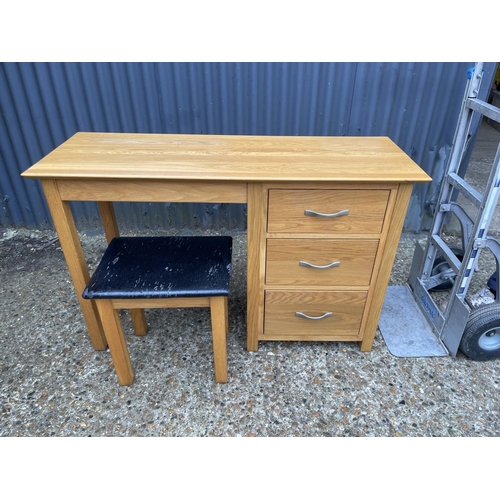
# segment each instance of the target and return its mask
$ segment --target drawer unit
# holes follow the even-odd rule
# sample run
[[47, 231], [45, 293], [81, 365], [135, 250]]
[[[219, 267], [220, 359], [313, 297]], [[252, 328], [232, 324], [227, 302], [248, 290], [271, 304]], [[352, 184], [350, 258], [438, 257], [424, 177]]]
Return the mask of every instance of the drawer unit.
[[378, 240], [372, 239], [367, 240], [333, 239], [267, 239], [266, 275], [266, 285], [307, 285], [330, 286], [369, 286], [371, 278], [378, 246]]
[[362, 190], [350, 189], [269, 189], [268, 233], [334, 233], [338, 234], [351, 233], [380, 233], [386, 212], [390, 191], [383, 189], [366, 189]]
[[317, 337], [334, 338], [345, 341], [347, 336], [352, 340], [359, 340], [360, 327], [366, 302], [367, 291], [333, 292], [279, 291], [267, 290], [265, 296], [265, 322], [264, 327], [265, 335], [270, 337], [287, 339], [298, 338], [304, 340]]
[[374, 302], [380, 302], [380, 297], [375, 296], [378, 275], [382, 261], [397, 194], [397, 186], [366, 183], [362, 185], [343, 184], [315, 185], [305, 183], [301, 187], [264, 186], [264, 200], [267, 207], [265, 225], [262, 229], [263, 253], [261, 281], [263, 328], [258, 340], [364, 341], [366, 325], [370, 322]]

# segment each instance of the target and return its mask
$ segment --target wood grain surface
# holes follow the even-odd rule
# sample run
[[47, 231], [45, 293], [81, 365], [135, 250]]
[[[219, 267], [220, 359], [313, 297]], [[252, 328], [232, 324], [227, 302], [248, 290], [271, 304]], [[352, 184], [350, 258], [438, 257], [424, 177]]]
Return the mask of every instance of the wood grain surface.
[[[324, 239], [320, 240], [298, 239], [268, 239], [267, 246], [266, 285], [314, 285], [337, 286], [345, 285], [358, 286], [369, 286], [378, 245], [378, 240], [346, 240]], [[338, 267], [319, 269], [300, 265], [301, 261], [318, 266], [323, 266], [333, 263], [338, 263]]]
[[73, 136], [22, 174], [26, 177], [42, 178], [135, 179], [188, 179], [264, 181], [269, 180], [288, 181], [367, 181], [426, 182], [431, 179], [396, 144], [386, 137], [269, 136], [207, 135], [171, 134], [129, 134], [78, 132]]

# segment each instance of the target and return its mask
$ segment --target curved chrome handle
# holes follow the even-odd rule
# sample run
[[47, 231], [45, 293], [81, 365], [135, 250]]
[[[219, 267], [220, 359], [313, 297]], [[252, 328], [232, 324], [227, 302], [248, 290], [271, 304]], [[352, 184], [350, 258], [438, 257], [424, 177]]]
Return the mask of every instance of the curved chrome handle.
[[310, 210], [305, 210], [304, 215], [309, 216], [313, 216], [326, 217], [333, 218], [347, 215], [349, 214], [349, 210], [345, 209], [347, 210], [342, 210], [338, 212], [331, 214], [325, 214]]
[[300, 317], [311, 320], [320, 320], [325, 318], [330, 317], [333, 315], [332, 312], [328, 312], [322, 315], [317, 317], [309, 316], [301, 312], [297, 312], [296, 311], [295, 316]]
[[299, 266], [308, 267], [316, 269], [326, 269], [340, 266], [340, 261], [329, 263], [331, 264], [323, 265], [324, 266], [316, 265], [312, 264], [306, 261], [299, 261]]

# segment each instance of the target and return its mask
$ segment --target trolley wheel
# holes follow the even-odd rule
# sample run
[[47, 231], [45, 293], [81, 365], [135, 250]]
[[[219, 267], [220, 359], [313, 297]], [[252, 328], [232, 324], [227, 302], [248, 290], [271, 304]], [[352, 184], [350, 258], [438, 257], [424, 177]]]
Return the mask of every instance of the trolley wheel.
[[485, 361], [500, 358], [500, 304], [495, 303], [482, 305], [474, 309], [469, 318], [464, 331], [459, 348], [467, 357], [477, 361]]
[[[431, 276], [437, 275], [451, 268], [447, 261], [441, 254], [437, 254], [434, 262], [434, 266], [431, 271]], [[453, 283], [451, 280], [447, 280], [447, 281], [433, 287], [428, 291], [439, 291], [448, 290], [453, 287]], [[449, 248], [458, 259], [461, 263], [464, 256], [464, 252], [462, 248], [457, 246], [450, 246]]]

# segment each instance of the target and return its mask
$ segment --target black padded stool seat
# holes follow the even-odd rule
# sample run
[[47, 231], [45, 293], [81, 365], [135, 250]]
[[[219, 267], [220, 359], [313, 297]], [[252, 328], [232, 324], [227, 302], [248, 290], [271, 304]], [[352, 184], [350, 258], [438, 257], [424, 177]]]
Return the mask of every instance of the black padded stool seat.
[[232, 238], [227, 236], [181, 237], [117, 237], [111, 241], [90, 281], [82, 294], [85, 299], [91, 299], [95, 301], [120, 385], [129, 385], [133, 383], [134, 373], [117, 309], [129, 309], [136, 335], [144, 335], [148, 329], [143, 309], [153, 308], [210, 307], [215, 376], [216, 382], [227, 382], [226, 335], [228, 331], [228, 297], [231, 266]]
[[83, 293], [83, 297], [89, 299], [150, 298], [228, 296], [230, 283], [232, 238], [224, 236], [202, 236], [200, 237], [119, 237], [112, 240], [104, 254], [100, 263]]

